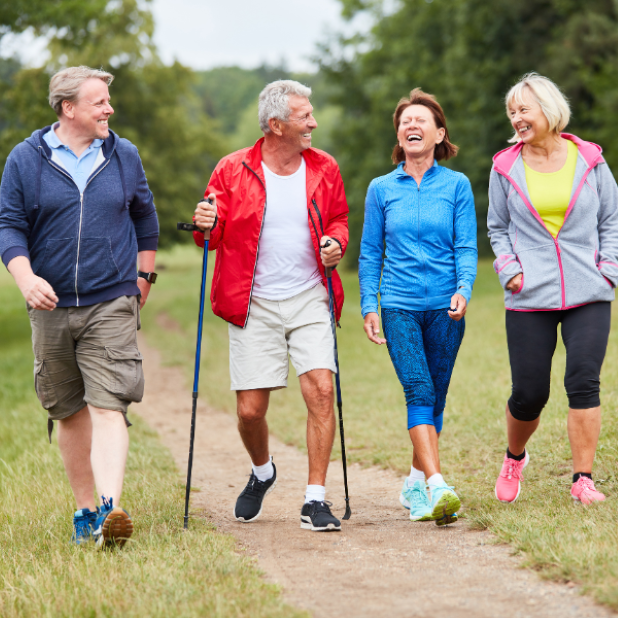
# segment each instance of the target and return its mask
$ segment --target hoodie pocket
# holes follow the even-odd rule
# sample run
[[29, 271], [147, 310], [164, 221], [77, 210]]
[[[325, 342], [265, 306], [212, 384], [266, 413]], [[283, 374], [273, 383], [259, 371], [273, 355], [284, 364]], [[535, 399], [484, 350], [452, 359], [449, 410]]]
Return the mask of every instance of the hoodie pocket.
[[42, 259], [38, 258], [33, 263], [33, 270], [36, 275], [46, 280], [52, 287], [57, 294], [65, 294], [73, 292], [75, 284], [74, 280], [76, 247], [75, 239], [69, 238], [63, 239], [48, 239]]
[[518, 292], [512, 294], [514, 308], [537, 309], [553, 309], [560, 308], [562, 303], [560, 267], [554, 243], [550, 245], [545, 245], [524, 251], [518, 252], [517, 257], [522, 269], [525, 281]]
[[110, 238], [89, 238], [85, 237], [81, 239], [78, 261], [79, 266], [78, 275], [78, 288], [81, 293], [86, 293], [106, 288], [119, 282], [119, 271], [112, 254], [111, 242]]

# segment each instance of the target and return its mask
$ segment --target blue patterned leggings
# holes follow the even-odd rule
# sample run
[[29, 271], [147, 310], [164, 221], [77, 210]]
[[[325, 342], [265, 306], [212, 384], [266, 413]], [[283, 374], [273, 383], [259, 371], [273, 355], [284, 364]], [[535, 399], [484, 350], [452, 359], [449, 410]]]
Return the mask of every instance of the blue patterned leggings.
[[389, 353], [398, 377], [404, 389], [408, 414], [408, 429], [418, 425], [434, 425], [438, 434], [442, 430], [443, 416], [448, 388], [458, 351], [463, 338], [465, 327], [464, 319], [457, 322], [450, 318], [446, 309], [418, 311], [382, 308], [383, 327]]

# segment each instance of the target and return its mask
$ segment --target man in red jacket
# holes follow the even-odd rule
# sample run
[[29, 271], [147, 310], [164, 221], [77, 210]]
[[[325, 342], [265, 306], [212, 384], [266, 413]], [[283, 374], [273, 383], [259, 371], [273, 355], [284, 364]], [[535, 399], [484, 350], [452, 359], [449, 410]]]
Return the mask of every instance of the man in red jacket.
[[[340, 522], [332, 514], [325, 500], [325, 482], [335, 431], [332, 374], [336, 371], [324, 267], [336, 267], [348, 245], [347, 204], [338, 165], [329, 154], [311, 147], [311, 133], [317, 126], [309, 100], [311, 89], [289, 79], [270, 83], [259, 96], [259, 123], [265, 136], [252, 146], [223, 157], [214, 171], [205, 194], [213, 203], [200, 202], [195, 212], [195, 221], [200, 230], [211, 229], [209, 248], [217, 251], [211, 298], [214, 313], [229, 322], [231, 389], [236, 391], [240, 435], [252, 461], [252, 474], [235, 507], [235, 517], [241, 522], [252, 522], [261, 515], [263, 499], [276, 486], [276, 470], [269, 452], [266, 415], [271, 390], [287, 387], [288, 353], [299, 377], [302, 393], [308, 409], [307, 436], [309, 475], [300, 527], [317, 531], [340, 530]], [[341, 314], [344, 293], [338, 273], [332, 273], [337, 321]], [[196, 243], [203, 247], [203, 233], [195, 232]]]

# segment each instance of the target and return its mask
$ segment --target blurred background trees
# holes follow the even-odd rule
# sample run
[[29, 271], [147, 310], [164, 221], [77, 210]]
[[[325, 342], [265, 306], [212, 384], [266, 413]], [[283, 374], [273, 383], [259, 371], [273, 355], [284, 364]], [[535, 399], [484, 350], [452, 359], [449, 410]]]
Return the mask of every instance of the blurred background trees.
[[35, 130], [56, 120], [46, 101], [49, 76], [58, 68], [76, 63], [106, 68], [117, 76], [111, 90], [114, 114], [112, 128], [138, 145], [161, 219], [163, 245], [182, 240], [174, 231], [176, 219], [190, 216], [195, 200], [203, 191], [216, 161], [224, 154], [253, 143], [261, 134], [257, 121], [257, 96], [265, 84], [279, 78], [294, 78], [314, 88], [313, 104], [319, 127], [314, 134], [314, 145], [333, 154], [340, 163], [351, 210], [350, 265], [358, 254], [366, 188], [372, 177], [392, 171], [390, 153], [396, 139], [391, 118], [398, 99], [417, 86], [436, 95], [446, 111], [451, 139], [461, 147], [459, 156], [446, 164], [470, 177], [476, 197], [481, 251], [489, 252], [486, 236], [487, 182], [493, 154], [506, 147], [511, 132], [502, 101], [507, 90], [522, 74], [534, 70], [555, 80], [571, 101], [573, 116], [568, 130], [600, 144], [611, 167], [618, 170], [618, 137], [613, 126], [618, 110], [618, 17], [616, 0], [519, 0], [399, 0], [386, 11], [381, 0], [340, 0], [344, 14], [350, 17], [361, 10], [372, 13], [374, 26], [366, 36], [332, 39], [315, 51], [320, 70], [313, 74], [293, 74], [284, 65], [253, 68], [223, 67], [197, 72], [176, 63], [167, 67], [160, 60], [152, 43], [153, 23], [148, 0], [16, 0], [0, 5], [0, 35], [29, 28], [48, 38], [49, 60], [41, 69], [23, 68], [16, 59], [0, 59], [0, 170], [12, 146]]

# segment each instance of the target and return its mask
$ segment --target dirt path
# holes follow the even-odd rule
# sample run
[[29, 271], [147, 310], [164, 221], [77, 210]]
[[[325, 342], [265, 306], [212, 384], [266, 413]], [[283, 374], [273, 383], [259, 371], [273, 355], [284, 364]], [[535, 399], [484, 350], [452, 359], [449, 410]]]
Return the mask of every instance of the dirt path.
[[[509, 547], [493, 545], [490, 533], [472, 531], [462, 522], [440, 529], [431, 522], [412, 524], [398, 502], [402, 478], [389, 471], [352, 465], [348, 472], [353, 514], [340, 533], [317, 533], [300, 529], [299, 515], [307, 476], [307, 458], [297, 450], [271, 438], [271, 449], [278, 472], [278, 486], [266, 499], [261, 519], [251, 524], [238, 523], [232, 516], [232, 508], [250, 473], [250, 461], [239, 438], [233, 416], [210, 408], [202, 402], [198, 407], [193, 482], [201, 491], [192, 494], [192, 511], [205, 510], [219, 529], [237, 537], [246, 549], [258, 557], [259, 565], [270, 580], [282, 585], [287, 602], [309, 610], [316, 617], [366, 617], [390, 616], [421, 617], [544, 617], [548, 616], [605, 617], [617, 615], [579, 595], [578, 587], [542, 582], [533, 572], [518, 568], [518, 559], [511, 557]], [[143, 403], [132, 408], [158, 431], [164, 444], [171, 450], [184, 479], [188, 453], [191, 395], [180, 369], [160, 367], [160, 353], [146, 345], [143, 337], [139, 343], [144, 356], [147, 388]], [[333, 512], [340, 517], [344, 511], [341, 462], [331, 462], [327, 486], [327, 499], [334, 501]]]

